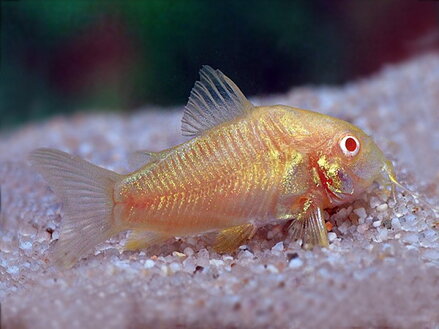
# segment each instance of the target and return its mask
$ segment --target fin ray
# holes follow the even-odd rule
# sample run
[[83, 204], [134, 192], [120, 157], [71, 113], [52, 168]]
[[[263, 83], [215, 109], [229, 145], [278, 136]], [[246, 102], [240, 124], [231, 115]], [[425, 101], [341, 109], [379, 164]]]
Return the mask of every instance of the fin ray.
[[218, 252], [222, 253], [231, 252], [235, 250], [247, 240], [253, 237], [256, 231], [256, 227], [250, 223], [225, 229], [219, 232], [214, 245], [214, 249]]
[[150, 151], [146, 150], [140, 150], [132, 152], [128, 157], [128, 162], [131, 167], [138, 169], [147, 165], [151, 165], [162, 159], [177, 148], [177, 147], [181, 145], [177, 145], [177, 146], [157, 152]]
[[78, 157], [56, 150], [43, 148], [34, 151], [28, 156], [32, 166], [37, 169], [48, 182], [50, 186], [63, 204], [63, 219], [60, 238], [56, 244], [53, 252], [56, 265], [70, 268], [74, 263], [97, 245], [119, 232], [121, 228], [115, 227], [113, 216], [113, 192], [114, 184], [123, 177], [116, 173], [94, 165]]
[[199, 135], [204, 131], [222, 123], [232, 120], [248, 112], [253, 106], [234, 83], [219, 70], [214, 70], [209, 66], [203, 66], [200, 72], [200, 81], [197, 81], [192, 89], [190, 97], [186, 106], [182, 121], [182, 134], [188, 136], [195, 136]]
[[308, 217], [297, 219], [293, 221], [290, 227], [290, 232], [293, 239], [302, 239], [304, 248], [310, 248], [314, 246], [318, 246], [327, 247], [329, 243], [326, 226], [325, 225], [321, 210], [320, 208], [314, 208], [310, 213]]
[[171, 236], [159, 233], [148, 231], [133, 230], [129, 234], [128, 238], [124, 246], [124, 250], [135, 251], [133, 250], [145, 249], [150, 246], [158, 244], [167, 240], [171, 238]]

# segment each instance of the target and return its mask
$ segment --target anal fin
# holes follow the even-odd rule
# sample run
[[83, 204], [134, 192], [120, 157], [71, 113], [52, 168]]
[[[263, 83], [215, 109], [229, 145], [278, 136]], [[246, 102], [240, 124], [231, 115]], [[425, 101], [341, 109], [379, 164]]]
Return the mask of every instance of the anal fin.
[[320, 246], [325, 247], [329, 246], [329, 242], [326, 228], [321, 209], [319, 208], [310, 209], [309, 215], [302, 218], [297, 219], [293, 221], [290, 227], [290, 232], [294, 240], [295, 239], [302, 239], [304, 248], [311, 248], [314, 246]]
[[142, 249], [145, 249], [149, 247], [163, 242], [171, 238], [171, 236], [160, 233], [153, 232], [147, 231], [134, 230], [129, 233], [128, 238], [124, 246], [124, 250], [131, 251]]
[[219, 232], [214, 245], [214, 248], [217, 252], [222, 253], [231, 252], [235, 250], [247, 240], [253, 237], [256, 231], [256, 227], [250, 223], [225, 229]]

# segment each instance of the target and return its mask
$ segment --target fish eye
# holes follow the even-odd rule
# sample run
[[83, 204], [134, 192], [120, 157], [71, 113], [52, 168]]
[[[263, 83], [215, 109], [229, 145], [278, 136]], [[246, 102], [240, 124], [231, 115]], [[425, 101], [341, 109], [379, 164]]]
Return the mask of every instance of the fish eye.
[[341, 149], [346, 156], [352, 157], [356, 155], [359, 151], [360, 147], [360, 144], [357, 138], [349, 135], [342, 138], [339, 144]]

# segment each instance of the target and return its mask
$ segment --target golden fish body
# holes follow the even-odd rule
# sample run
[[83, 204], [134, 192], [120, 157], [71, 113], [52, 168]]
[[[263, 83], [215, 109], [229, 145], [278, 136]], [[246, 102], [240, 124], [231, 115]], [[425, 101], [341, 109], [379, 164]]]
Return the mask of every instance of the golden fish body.
[[[282, 199], [289, 196], [296, 197], [306, 193], [309, 188], [309, 180], [306, 176], [307, 164], [302, 154], [295, 150], [282, 121], [289, 114], [283, 109], [261, 107], [242, 119], [238, 119], [226, 125], [218, 127], [175, 148], [152, 166], [147, 166], [123, 179], [116, 187], [115, 192], [116, 208], [122, 222], [128, 222], [127, 226], [137, 225], [143, 229], [169, 233], [175, 235], [184, 235], [221, 229], [243, 224], [249, 221], [263, 221], [276, 218]], [[290, 181], [291, 175], [297, 176]]]
[[215, 231], [219, 232], [215, 246], [218, 251], [231, 251], [253, 235], [257, 227], [273, 221], [294, 219], [291, 229], [293, 236], [302, 239], [306, 245], [328, 245], [327, 234], [321, 210], [353, 200], [375, 181], [395, 181], [393, 167], [368, 135], [358, 128], [344, 121], [314, 112], [285, 106], [254, 107], [245, 97], [234, 83], [219, 71], [205, 66], [201, 71], [201, 78], [193, 89], [182, 120], [183, 133], [194, 138], [178, 146], [158, 153], [148, 152], [150, 159], [138, 170], [128, 175], [120, 175], [59, 151], [47, 149], [35, 150], [31, 156], [31, 163], [37, 167], [64, 203], [65, 220], [56, 251], [57, 262], [69, 266], [97, 244], [122, 231], [131, 230], [125, 249], [137, 249], [161, 242], [174, 236], [185, 236]]
[[[249, 115], [214, 129], [173, 149], [155, 164], [141, 169], [122, 180], [115, 190], [115, 197], [122, 218], [132, 224], [138, 224], [146, 229], [173, 232], [177, 235], [216, 229], [242, 224], [250, 219], [261, 221], [298, 215], [303, 209], [303, 203], [299, 202], [301, 198], [307, 200], [311, 197], [324, 208], [340, 203], [328, 196], [328, 186], [324, 185], [320, 176], [325, 177], [325, 152], [329, 147], [328, 142], [340, 125], [350, 126], [345, 122], [316, 113], [284, 106], [256, 107]], [[322, 120], [332, 121], [327, 131], [321, 128]], [[335, 170], [341, 171], [341, 167], [337, 164]], [[320, 130], [319, 134], [315, 134], [316, 129]], [[350, 130], [359, 130], [352, 126]]]

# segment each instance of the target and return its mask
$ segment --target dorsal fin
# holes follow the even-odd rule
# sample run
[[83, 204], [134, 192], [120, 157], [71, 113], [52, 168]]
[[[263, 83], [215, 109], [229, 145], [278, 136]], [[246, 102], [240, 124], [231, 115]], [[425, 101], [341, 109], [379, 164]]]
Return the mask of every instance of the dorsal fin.
[[192, 90], [182, 118], [182, 134], [188, 136], [196, 136], [209, 129], [217, 125], [234, 119], [248, 112], [253, 106], [247, 99], [235, 84], [235, 83], [226, 76], [220, 70], [214, 70], [209, 66], [203, 66], [200, 72], [200, 81], [196, 82]]

